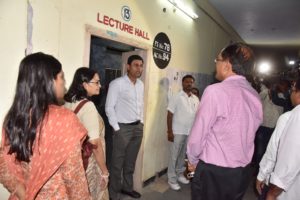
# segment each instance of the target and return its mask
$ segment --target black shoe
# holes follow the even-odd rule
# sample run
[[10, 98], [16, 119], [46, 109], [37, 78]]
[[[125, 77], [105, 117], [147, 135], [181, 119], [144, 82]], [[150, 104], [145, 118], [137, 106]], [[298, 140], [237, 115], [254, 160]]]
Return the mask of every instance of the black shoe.
[[124, 194], [125, 194], [132, 197], [133, 198], [140, 198], [141, 196], [141, 194], [135, 191], [134, 190], [130, 191], [121, 190], [121, 193]]

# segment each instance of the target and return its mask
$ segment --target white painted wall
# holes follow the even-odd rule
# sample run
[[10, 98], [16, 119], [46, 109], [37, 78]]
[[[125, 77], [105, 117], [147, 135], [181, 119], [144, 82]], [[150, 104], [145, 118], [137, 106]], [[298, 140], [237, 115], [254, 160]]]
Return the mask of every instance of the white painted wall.
[[[174, 11], [174, 7], [165, 0], [141, 0], [137, 1], [127, 0], [71, 0], [0, 0], [0, 56], [0, 74], [1, 80], [0, 89], [2, 93], [0, 97], [0, 115], [1, 123], [12, 102], [19, 63], [24, 56], [26, 46], [27, 28], [27, 1], [33, 8], [32, 29], [32, 36], [33, 52], [41, 51], [55, 56], [62, 62], [68, 87], [76, 69], [85, 63], [84, 59], [86, 43], [85, 37], [86, 33], [85, 27], [88, 25], [100, 30], [110, 37], [107, 31], [112, 31], [116, 35], [110, 39], [127, 38], [147, 46], [152, 46], [153, 39], [157, 33], [164, 32], [168, 35], [172, 45], [172, 57], [168, 67], [172, 67], [192, 72], [211, 73], [214, 69], [213, 60], [219, 50], [231, 40], [240, 40], [226, 23], [218, 17], [218, 22], [223, 28], [218, 25], [208, 16], [194, 5], [194, 9], [200, 17], [196, 20], [192, 20], [178, 10]], [[160, 83], [162, 79], [166, 77], [166, 69], [162, 70], [155, 66], [154, 61], [150, 57], [147, 87], [148, 102], [144, 136], [143, 180], [148, 179], [156, 173], [167, 167], [169, 155], [168, 144], [166, 137], [166, 109], [167, 93]], [[98, 12], [122, 21], [121, 7], [125, 5], [129, 6], [133, 15], [129, 24], [148, 32], [150, 40], [146, 40], [98, 23], [97, 18]], [[5, 199], [8, 195], [0, 185], [0, 197]], [[162, 12], [163, 8], [166, 8], [166, 13]], [[188, 0], [191, 4], [192, 0]]]
[[[18, 65], [20, 61], [25, 55], [26, 42], [26, 27], [27, 9], [27, 5], [26, 1], [14, 0], [0, 0], [0, 25], [1, 29], [0, 34], [0, 78], [1, 82], [0, 87], [1, 94], [0, 97], [0, 120], [2, 125], [3, 119], [11, 104], [14, 93], [17, 76], [18, 69]], [[0, 185], [0, 199], [7, 199], [9, 193]]]

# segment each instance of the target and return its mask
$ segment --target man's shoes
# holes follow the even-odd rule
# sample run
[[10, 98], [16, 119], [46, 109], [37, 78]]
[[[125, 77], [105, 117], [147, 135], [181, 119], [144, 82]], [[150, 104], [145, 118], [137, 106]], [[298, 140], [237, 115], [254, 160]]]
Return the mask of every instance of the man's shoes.
[[171, 189], [176, 191], [181, 189], [180, 185], [177, 183], [172, 183], [168, 182], [169, 185]]
[[121, 193], [124, 194], [125, 194], [132, 197], [133, 198], [140, 198], [141, 196], [141, 194], [135, 191], [134, 190], [130, 191], [121, 190]]
[[183, 184], [189, 184], [190, 182], [184, 175], [180, 175], [178, 179], [179, 182]]

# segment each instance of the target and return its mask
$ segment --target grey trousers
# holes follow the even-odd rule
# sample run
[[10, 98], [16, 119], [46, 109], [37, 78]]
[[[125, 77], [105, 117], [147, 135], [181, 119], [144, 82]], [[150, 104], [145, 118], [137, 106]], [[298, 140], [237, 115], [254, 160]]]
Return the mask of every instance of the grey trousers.
[[114, 132], [113, 139], [113, 147], [112, 154], [110, 176], [109, 189], [110, 199], [119, 199], [120, 193], [122, 189], [128, 191], [133, 191], [133, 174], [134, 172], [136, 159], [141, 145], [143, 134], [143, 124], [139, 123], [141, 124], [135, 125], [130, 125], [120, 124], [120, 131]]
[[174, 141], [170, 146], [170, 157], [168, 167], [168, 173], [167, 171], [168, 178], [168, 182], [171, 183], [177, 183], [177, 178], [178, 180], [179, 175], [183, 174], [186, 168], [184, 158], [185, 160], [186, 155], [187, 141], [187, 135], [184, 135], [174, 134]]

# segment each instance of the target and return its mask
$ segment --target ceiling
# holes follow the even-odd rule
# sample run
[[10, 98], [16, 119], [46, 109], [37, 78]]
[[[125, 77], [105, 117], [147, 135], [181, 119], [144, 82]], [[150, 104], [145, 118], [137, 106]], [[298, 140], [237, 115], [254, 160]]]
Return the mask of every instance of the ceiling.
[[208, 0], [224, 18], [236, 31], [248, 44], [259, 45], [296, 45], [300, 46], [300, 0]]
[[[263, 57], [277, 59], [274, 62], [278, 70], [285, 70], [292, 67], [287, 64], [289, 59], [294, 58], [300, 62], [300, 0], [208, 0], [209, 3], [215, 8], [240, 36], [246, 43], [252, 46], [258, 55], [259, 58]], [[198, 3], [202, 0], [195, 0], [194, 2]]]

